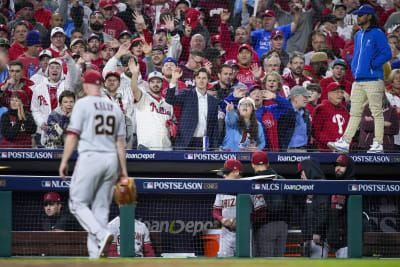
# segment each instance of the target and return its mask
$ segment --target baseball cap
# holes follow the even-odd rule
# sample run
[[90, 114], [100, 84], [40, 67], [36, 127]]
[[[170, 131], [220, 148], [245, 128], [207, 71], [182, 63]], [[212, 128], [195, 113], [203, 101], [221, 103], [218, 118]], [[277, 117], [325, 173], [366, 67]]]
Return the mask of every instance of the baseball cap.
[[337, 22], [339, 19], [335, 16], [331, 14], [329, 14], [325, 16], [321, 19], [321, 24], [323, 24], [327, 22]]
[[111, 47], [108, 43], [104, 43], [99, 46], [99, 51], [102, 51], [104, 48]]
[[53, 58], [49, 60], [49, 65], [54, 63], [58, 64], [62, 66], [63, 64], [61, 60], [62, 59], [57, 58]]
[[335, 90], [340, 89], [345, 90], [345, 86], [344, 85], [340, 85], [340, 84], [336, 82], [334, 82], [330, 83], [327, 87], [326, 92], [328, 93]]
[[114, 76], [118, 78], [120, 81], [120, 73], [119, 73], [115, 71], [111, 71], [107, 72], [107, 74], [105, 75], [105, 79], [106, 79], [110, 76]]
[[334, 11], [336, 11], [338, 8], [343, 7], [345, 10], [346, 8], [346, 6], [341, 2], [339, 2], [335, 4], [333, 10]]
[[272, 17], [276, 17], [276, 15], [274, 11], [270, 10], [266, 10], [262, 13], [262, 17], [267, 16]]
[[346, 167], [348, 164], [348, 159], [346, 155], [344, 154], [342, 154], [337, 157], [335, 162], [334, 163], [335, 166], [342, 166]]
[[99, 7], [104, 9], [105, 8], [114, 6], [114, 4], [113, 0], [101, 0], [99, 4]]
[[0, 30], [7, 32], [9, 34], [10, 33], [9, 30], [5, 24], [0, 24]]
[[194, 8], [189, 7], [189, 8], [186, 9], [184, 13], [186, 14], [185, 21], [186, 25], [189, 25], [192, 29], [192, 30], [196, 28], [198, 25], [199, 20], [201, 13], [200, 11]]
[[52, 29], [51, 33], [51, 37], [52, 37], [57, 33], [61, 33], [65, 35], [65, 34], [64, 30], [60, 27], [56, 27]]
[[118, 40], [119, 39], [123, 36], [126, 35], [128, 35], [130, 37], [132, 37], [132, 34], [129, 32], [131, 31], [125, 30], [123, 31], [119, 34]]
[[310, 63], [321, 62], [329, 62], [332, 60], [329, 60], [327, 54], [324, 52], [317, 52], [313, 54], [310, 59]]
[[86, 72], [85, 72], [83, 76], [83, 83], [85, 83], [97, 85], [101, 85], [101, 84], [103, 81], [102, 75], [98, 71], [94, 70], [90, 70]]
[[239, 48], [238, 52], [239, 52], [243, 49], [247, 49], [251, 52], [253, 52], [253, 48], [248, 44], [243, 44], [239, 46]]
[[234, 67], [239, 67], [239, 65], [237, 61], [238, 60], [232, 59], [225, 61], [224, 64]]
[[47, 49], [44, 49], [39, 55], [39, 59], [44, 56], [49, 56], [47, 57], [53, 58], [53, 55], [51, 51]]
[[375, 11], [371, 5], [367, 4], [366, 4], [364, 5], [363, 5], [357, 10], [353, 12], [355, 14], [359, 16], [361, 16], [367, 14], [374, 15], [375, 13]]
[[300, 161], [297, 166], [298, 172], [297, 171], [298, 174], [305, 169], [303, 167]]
[[141, 38], [136, 38], [132, 40], [131, 43], [131, 47], [134, 46], [135, 46], [141, 42], [144, 43], [144, 40]]
[[242, 163], [239, 160], [233, 159], [229, 159], [225, 161], [223, 168], [222, 168], [218, 171], [223, 172], [228, 172], [236, 170], [240, 171], [244, 170], [243, 169]]
[[155, 71], [153, 72], [151, 72], [148, 76], [148, 81], [149, 81], [154, 78], [158, 78], [162, 80], [163, 80], [164, 77], [163, 77], [162, 73]]
[[275, 39], [276, 37], [280, 36], [284, 38], [284, 33], [280, 30], [276, 29], [272, 31], [271, 34], [271, 39]]
[[399, 26], [400, 28], [400, 24], [398, 23], [394, 23], [396, 24], [392, 24], [387, 30], [387, 33], [390, 34], [392, 34]]
[[104, 19], [104, 15], [98, 10], [96, 10], [91, 13], [89, 18], [91, 18], [98, 15], [103, 17]]
[[33, 4], [29, 1], [23, 1], [20, 5], [20, 10], [24, 8], [29, 7], [33, 9], [34, 8]]
[[27, 46], [31, 46], [39, 44], [42, 42], [40, 34], [36, 31], [35, 30], [28, 32], [28, 33], [26, 37], [26, 44]]
[[168, 30], [165, 26], [165, 24], [158, 24], [156, 29], [155, 34], [162, 32], [168, 33]]
[[55, 192], [49, 192], [44, 195], [44, 200], [42, 201], [47, 202], [51, 201], [56, 202], [61, 202], [61, 198], [59, 194]]
[[174, 63], [177, 67], [178, 65], [178, 64], [176, 60], [172, 57], [168, 57], [164, 59], [162, 63], [163, 67], [166, 63], [170, 62]]
[[238, 103], [238, 108], [243, 102], [247, 102], [246, 101], [251, 103], [253, 107], [254, 111], [255, 109], [255, 103], [253, 99], [249, 97], [243, 97]]
[[84, 40], [80, 38], [77, 38], [73, 40], [70, 45], [70, 48], [78, 43], [86, 44], [85, 43], [85, 41]]
[[249, 95], [253, 90], [260, 89], [258, 90], [263, 90], [262, 86], [255, 84], [257, 85], [254, 85], [250, 86], [248, 93]]
[[175, 6], [175, 7], [179, 5], [179, 4], [183, 4], [181, 3], [188, 5], [186, 6], [191, 7], [191, 2], [188, 0], [179, 0], [179, 2], [178, 0]]
[[333, 67], [336, 65], [340, 65], [346, 68], [347, 69], [348, 67], [346, 63], [343, 59], [337, 59], [336, 60], [335, 59], [333, 63]]
[[391, 68], [392, 70], [396, 69], [400, 69], [400, 59], [396, 60], [391, 63]]
[[291, 90], [289, 96], [292, 97], [297, 95], [301, 95], [306, 96], [306, 97], [311, 96], [312, 93], [307, 90], [302, 86], [294, 86]]
[[161, 46], [157, 45], [153, 46], [152, 47], [152, 51], [161, 51], [164, 55], [165, 53], [165, 48]]
[[219, 34], [214, 34], [213, 36], [212, 34], [211, 41], [212, 44], [219, 42], [221, 42], [221, 39], [219, 38], [221, 38]]
[[91, 39], [95, 38], [99, 40], [100, 41], [101, 40], [99, 35], [98, 35], [94, 33], [93, 33], [91, 34], [90, 34], [87, 40], [87, 42], [90, 42]]
[[251, 160], [252, 164], [257, 165], [261, 165], [268, 164], [269, 162], [268, 157], [266, 152], [262, 151], [257, 151], [252, 154], [252, 158]]
[[8, 39], [4, 38], [0, 38], [0, 47], [6, 47], [10, 48], [10, 44]]

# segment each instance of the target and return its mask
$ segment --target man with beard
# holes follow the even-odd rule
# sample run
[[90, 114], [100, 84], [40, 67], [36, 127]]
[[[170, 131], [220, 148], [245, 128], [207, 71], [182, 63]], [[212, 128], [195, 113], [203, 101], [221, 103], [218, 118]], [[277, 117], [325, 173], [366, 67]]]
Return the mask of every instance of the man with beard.
[[131, 85], [132, 93], [134, 97], [136, 110], [138, 148], [154, 150], [172, 150], [171, 135], [169, 127], [167, 125], [168, 121], [175, 120], [173, 112], [173, 107], [165, 101], [165, 99], [161, 96], [161, 92], [163, 85], [163, 75], [158, 72], [151, 72], [148, 77], [149, 87], [149, 92], [144, 92], [139, 89], [137, 84], [139, 69], [137, 62], [132, 58], [129, 62], [129, 68], [132, 74]]
[[301, 86], [306, 87], [308, 83], [313, 83], [313, 79], [310, 77], [303, 75], [304, 65], [305, 67], [305, 62], [304, 55], [300, 53], [294, 53], [290, 59], [289, 66], [290, 72], [287, 73], [283, 75], [282, 76], [283, 87], [281, 92], [283, 97], [288, 97], [292, 88], [295, 86]]
[[343, 59], [337, 59], [333, 62], [332, 71], [332, 75], [333, 76], [322, 79], [319, 84], [321, 87], [321, 95], [320, 97], [321, 101], [325, 99], [327, 99], [328, 95], [326, 90], [327, 86], [333, 82], [336, 82], [345, 87], [344, 101], [347, 103], [350, 99], [351, 89], [352, 83], [346, 80], [345, 79], [345, 74], [348, 67], [346, 63]]
[[296, 152], [307, 152], [307, 148], [309, 143], [311, 134], [310, 129], [310, 116], [308, 112], [305, 108], [309, 97], [312, 94], [302, 86], [296, 86], [291, 89], [289, 97], [291, 104], [291, 106], [285, 114], [279, 118], [278, 122], [278, 126], [279, 146], [281, 151]]
[[229, 94], [233, 92], [232, 85], [232, 79], [233, 75], [232, 74], [233, 70], [232, 66], [225, 64], [224, 63], [219, 70], [218, 77], [218, 81], [216, 81], [213, 87], [217, 92], [217, 98], [220, 102], [221, 103]]
[[315, 52], [311, 57], [310, 61], [310, 65], [305, 65], [303, 72], [303, 75], [311, 77], [315, 83], [319, 83], [320, 81], [325, 75], [329, 67], [328, 62], [330, 62], [326, 53], [324, 52]]
[[87, 42], [88, 42], [87, 49], [88, 54], [90, 55], [91, 61], [92, 64], [99, 68], [102, 63], [103, 65], [103, 61], [100, 57], [99, 53], [101, 41], [100, 36], [96, 34], [92, 34], [88, 37]]
[[342, 104], [344, 96], [344, 87], [336, 82], [332, 82], [334, 83], [329, 84], [326, 90], [327, 91], [328, 99], [323, 100], [321, 104], [316, 107], [312, 115], [312, 133], [315, 142], [318, 146], [320, 152], [328, 152], [330, 151], [327, 145], [328, 142], [337, 140], [343, 135], [347, 125], [350, 116], [348, 111]]
[[89, 21], [89, 28], [85, 31], [84, 38], [84, 39], [88, 39], [89, 36], [94, 33], [98, 35], [100, 40], [100, 44], [112, 41], [112, 37], [108, 34], [104, 32], [103, 31], [105, 22], [105, 18], [103, 14], [99, 11], [95, 11], [91, 13]]
[[[335, 252], [337, 258], [347, 258], [347, 222], [346, 224], [347, 216], [347, 204], [346, 206], [347, 197], [344, 195], [332, 195], [331, 198], [330, 208], [328, 212], [329, 217], [327, 237], [327, 241], [329, 245]], [[351, 157], [346, 154], [340, 154], [336, 159], [334, 163], [334, 167], [335, 177], [334, 179], [339, 180], [355, 180], [355, 166], [354, 162]]]
[[120, 81], [121, 77], [119, 73], [114, 71], [109, 71], [105, 76], [104, 88], [101, 89], [102, 95], [108, 97], [112, 101], [116, 103], [121, 109], [121, 110], [124, 115], [126, 130], [126, 147], [130, 149], [132, 148], [134, 143], [133, 137], [134, 129], [134, 124], [135, 120], [134, 115], [134, 108], [132, 95], [130, 87], [120, 87]]
[[37, 30], [43, 38], [44, 37], [45, 37], [47, 33], [47, 30], [41, 23], [37, 22], [34, 16], [34, 9], [33, 4], [27, 1], [23, 1], [20, 6], [20, 13], [16, 18], [15, 20], [10, 21], [7, 25], [8, 29], [13, 30], [15, 30], [15, 25], [20, 22], [22, 21], [26, 21], [30, 23], [32, 27], [33, 28], [29, 30]]
[[99, 53], [100, 57], [102, 60], [102, 64], [100, 64], [100, 68], [102, 72], [102, 70], [110, 58], [111, 58], [116, 54], [115, 49], [110, 46], [109, 43], [105, 43], [101, 45], [100, 44]]
[[123, 20], [120, 18], [114, 15], [116, 7], [114, 5], [115, 1], [111, 0], [101, 0], [99, 5], [101, 13], [102, 13], [105, 19], [104, 26], [104, 32], [111, 36], [112, 38], [116, 39], [119, 37], [120, 33], [128, 29]]
[[[47, 124], [48, 117], [53, 110], [57, 108], [58, 104], [58, 99], [62, 92], [66, 90], [74, 92], [78, 81], [79, 72], [72, 58], [68, 53], [64, 52], [61, 59], [54, 58], [49, 61], [49, 65], [47, 71], [48, 78], [38, 85], [33, 92], [31, 108], [33, 117], [37, 126], [37, 131], [36, 140], [38, 145], [43, 144], [44, 146], [47, 142], [46, 138]], [[66, 60], [68, 67], [68, 73], [64, 78], [63, 69], [63, 60]]]

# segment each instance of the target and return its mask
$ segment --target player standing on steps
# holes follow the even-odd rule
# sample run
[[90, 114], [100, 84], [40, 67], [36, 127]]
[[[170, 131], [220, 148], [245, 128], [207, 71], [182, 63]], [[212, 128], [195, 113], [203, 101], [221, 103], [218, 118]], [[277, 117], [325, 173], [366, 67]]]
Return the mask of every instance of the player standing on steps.
[[88, 245], [89, 258], [96, 259], [102, 256], [107, 256], [109, 247], [114, 237], [107, 229], [109, 210], [113, 194], [113, 187], [117, 181], [118, 175], [127, 176], [125, 152], [125, 128], [123, 115], [119, 107], [107, 98], [101, 96], [100, 90], [103, 80], [99, 72], [93, 70], [83, 73], [83, 87], [87, 96], [77, 101], [73, 109], [64, 148], [64, 152], [59, 170], [60, 175], [64, 180], [68, 172], [68, 161], [77, 145], [79, 154], [73, 174], [70, 189], [69, 209], [88, 233]]

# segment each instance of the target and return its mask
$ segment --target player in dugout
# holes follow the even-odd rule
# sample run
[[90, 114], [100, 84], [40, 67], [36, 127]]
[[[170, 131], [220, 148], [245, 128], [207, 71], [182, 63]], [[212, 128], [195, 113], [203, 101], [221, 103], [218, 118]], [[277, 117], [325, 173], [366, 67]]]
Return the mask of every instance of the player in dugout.
[[[216, 197], [213, 208], [213, 218], [221, 222], [222, 228], [220, 237], [218, 257], [231, 257], [235, 256], [236, 240], [236, 195], [224, 194], [217, 194]], [[217, 173], [225, 179], [241, 179], [243, 167], [241, 162], [235, 159], [225, 160], [224, 167]], [[253, 207], [253, 211], [257, 211], [263, 208], [266, 205], [261, 194], [256, 196], [251, 196], [251, 199]]]
[[[144, 223], [136, 219], [135, 220], [135, 253], [136, 257], [155, 257], [155, 254], [152, 245], [151, 246], [150, 234], [148, 229]], [[120, 257], [120, 217], [118, 216], [108, 223], [109, 231], [113, 234], [114, 238], [110, 247], [108, 257]]]
[[55, 192], [49, 192], [44, 195], [44, 208], [45, 214], [42, 219], [41, 224], [41, 231], [72, 231], [83, 230], [79, 226], [77, 222], [72, 215], [68, 212], [64, 211], [63, 206], [60, 195]]

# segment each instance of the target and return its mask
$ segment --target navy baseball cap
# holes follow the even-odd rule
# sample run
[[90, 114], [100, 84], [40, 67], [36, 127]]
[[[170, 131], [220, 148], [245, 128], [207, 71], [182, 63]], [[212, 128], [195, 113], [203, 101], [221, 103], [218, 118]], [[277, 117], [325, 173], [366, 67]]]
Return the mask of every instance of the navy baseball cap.
[[371, 5], [367, 4], [363, 5], [357, 10], [353, 12], [355, 14], [359, 16], [366, 15], [366, 14], [375, 15], [375, 11]]
[[176, 60], [172, 57], [168, 57], [164, 59], [162, 63], [162, 65], [164, 65], [169, 62], [171, 62], [175, 64], [177, 67], [178, 65], [178, 64]]
[[396, 60], [391, 63], [391, 68], [392, 70], [396, 69], [400, 69], [400, 59]]

